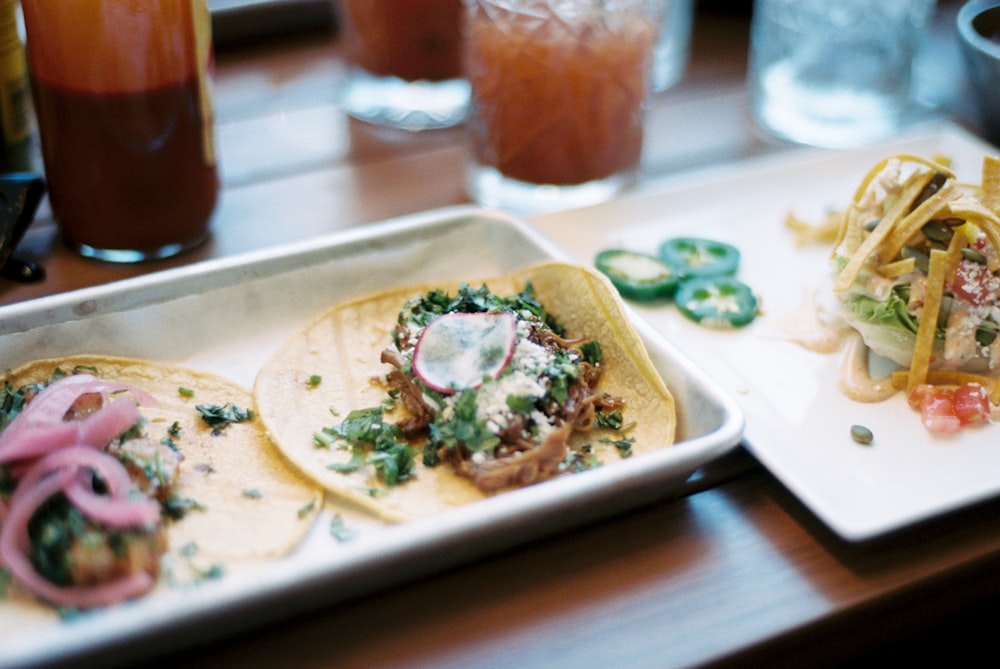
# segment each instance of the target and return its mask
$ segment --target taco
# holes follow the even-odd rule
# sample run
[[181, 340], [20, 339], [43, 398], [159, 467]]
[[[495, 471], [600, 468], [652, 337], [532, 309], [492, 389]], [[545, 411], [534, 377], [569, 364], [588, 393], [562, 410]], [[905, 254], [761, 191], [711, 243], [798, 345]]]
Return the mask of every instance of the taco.
[[76, 356], [32, 362], [4, 374], [0, 418], [0, 569], [6, 577], [6, 596], [0, 598], [0, 627], [5, 635], [48, 608], [91, 609], [143, 596], [155, 588], [186, 584], [278, 558], [292, 550], [303, 538], [322, 503], [322, 491], [284, 463], [255, 419], [250, 391], [220, 377], [165, 364], [103, 356]]
[[336, 496], [390, 522], [420, 518], [512, 489], [673, 444], [676, 426], [674, 399], [653, 365], [611, 284], [602, 275], [581, 266], [551, 261], [502, 278], [401, 288], [335, 306], [286, 342], [259, 370], [254, 389], [257, 410], [271, 437], [292, 461]]

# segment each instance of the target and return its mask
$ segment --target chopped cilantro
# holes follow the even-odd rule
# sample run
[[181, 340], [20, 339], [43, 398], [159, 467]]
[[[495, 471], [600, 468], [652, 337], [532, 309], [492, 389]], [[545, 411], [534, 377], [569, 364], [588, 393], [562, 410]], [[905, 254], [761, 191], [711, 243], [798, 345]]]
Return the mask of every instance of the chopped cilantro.
[[179, 548], [179, 553], [186, 561], [198, 580], [205, 580], [221, 578], [224, 574], [224, 569], [223, 565], [213, 564], [207, 567], [202, 567], [195, 564], [194, 560], [197, 555], [198, 547], [195, 542], [190, 542]]
[[259, 499], [263, 497], [262, 493], [257, 489], [254, 488], [250, 489], [244, 489], [241, 494], [245, 497], [253, 499]]
[[318, 443], [324, 443], [329, 436], [341, 439], [353, 448], [352, 459], [347, 463], [340, 463], [329, 465], [330, 469], [344, 473], [350, 473], [358, 470], [363, 465], [373, 466], [381, 480], [390, 487], [413, 476], [414, 460], [414, 450], [403, 437], [399, 427], [383, 421], [383, 412], [381, 406], [351, 411], [340, 425], [323, 429], [319, 434]]
[[164, 513], [171, 519], [178, 520], [182, 518], [190, 511], [203, 511], [207, 509], [205, 505], [191, 498], [184, 498], [171, 495], [163, 502]]
[[340, 473], [352, 473], [359, 470], [364, 463], [365, 459], [365, 452], [363, 447], [358, 444], [351, 446], [352, 450], [352, 457], [347, 463], [333, 463], [328, 465], [327, 468]]
[[547, 398], [559, 405], [564, 405], [568, 400], [570, 386], [579, 378], [580, 370], [575, 360], [575, 354], [563, 349], [559, 349], [553, 352], [553, 359], [543, 372], [550, 382], [550, 387]]
[[254, 413], [252, 409], [242, 409], [230, 403], [228, 403], [224, 406], [214, 405], [202, 405], [200, 404], [195, 407], [201, 415], [202, 420], [216, 432], [220, 431], [230, 424], [249, 421], [254, 419]]
[[593, 365], [597, 365], [601, 363], [602, 359], [602, 351], [600, 345], [595, 339], [584, 343], [579, 347], [579, 349], [585, 361]]
[[119, 443], [123, 443], [129, 440], [142, 437], [144, 435], [143, 426], [143, 421], [141, 420], [121, 434], [119, 438]]
[[175, 440], [181, 436], [181, 428], [179, 422], [175, 421], [166, 429], [166, 435], [161, 439], [160, 443], [175, 451], [181, 451]]
[[316, 503], [315, 499], [311, 500], [297, 511], [297, 516], [300, 521], [308, 517], [313, 512], [316, 507]]
[[624, 458], [630, 457], [632, 454], [632, 447], [635, 441], [634, 437], [625, 437], [621, 439], [614, 440], [606, 438], [601, 439], [601, 443], [608, 443], [613, 445], [618, 451], [620, 456]]
[[450, 450], [463, 446], [473, 451], [485, 451], [493, 449], [500, 444], [500, 438], [477, 418], [477, 397], [475, 391], [467, 390], [459, 395], [450, 416], [445, 417], [439, 412], [429, 427], [431, 442], [439, 447], [443, 446]]
[[598, 411], [596, 414], [596, 419], [598, 427], [616, 430], [621, 430], [623, 426], [623, 414], [621, 410], [616, 410], [608, 412]]
[[437, 446], [433, 441], [427, 441], [422, 449], [423, 453], [422, 461], [425, 466], [430, 467], [436, 467], [440, 462], [440, 457]]
[[347, 526], [342, 516], [338, 512], [332, 519], [330, 525], [330, 533], [338, 542], [342, 543], [350, 541], [356, 538], [359, 534], [358, 530], [350, 528]]
[[320, 385], [322, 381], [322, 377], [316, 374], [312, 374], [306, 382], [306, 385], [310, 387], [315, 387]]
[[26, 394], [33, 391], [33, 387], [15, 389], [12, 384], [6, 382], [0, 394], [0, 430], [4, 429], [20, 412], [23, 408], [26, 402]]
[[333, 445], [333, 441], [335, 436], [330, 428], [324, 426], [324, 428], [313, 433], [313, 445], [317, 448], [329, 448]]
[[600, 467], [602, 464], [595, 454], [587, 450], [579, 451], [569, 450], [561, 464], [562, 470], [576, 473]]
[[381, 408], [371, 408], [367, 409], [352, 410], [340, 425], [332, 428], [332, 432], [349, 443], [364, 442], [374, 443], [378, 437], [383, 425], [383, 413]]
[[322, 429], [313, 433], [313, 443], [318, 448], [326, 448], [328, 449], [332, 446], [335, 436], [330, 428], [322, 428]]
[[535, 398], [530, 396], [517, 396], [511, 395], [507, 397], [506, 402], [507, 406], [513, 411], [517, 413], [524, 414], [530, 413], [535, 407]]

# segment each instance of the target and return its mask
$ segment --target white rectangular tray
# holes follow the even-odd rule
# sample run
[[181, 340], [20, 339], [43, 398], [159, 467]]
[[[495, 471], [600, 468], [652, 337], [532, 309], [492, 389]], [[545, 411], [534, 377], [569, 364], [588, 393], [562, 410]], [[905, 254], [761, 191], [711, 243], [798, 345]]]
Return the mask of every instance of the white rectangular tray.
[[[329, 522], [335, 507], [322, 516], [305, 544], [291, 556], [250, 574], [236, 574], [183, 591], [171, 591], [39, 629], [37, 633], [11, 638], [0, 629], [0, 665], [132, 659], [193, 643], [382, 588], [674, 494], [698, 467], [738, 444], [744, 420], [735, 401], [670, 344], [637, 319], [636, 324], [657, 367], [676, 397], [679, 417], [678, 443], [673, 447], [486, 500], [428, 520], [388, 527], [347, 516], [362, 529], [359, 539], [339, 544], [330, 536]], [[0, 308], [0, 364], [9, 368], [34, 358], [84, 352], [151, 358], [222, 374], [250, 387], [260, 365], [288, 337], [334, 303], [394, 286], [495, 276], [566, 254], [518, 220], [472, 208], [460, 207], [416, 215], [291, 246], [187, 267]]]
[[[900, 152], [950, 157], [960, 180], [979, 183], [982, 156], [998, 150], [947, 123], [923, 128], [889, 143], [844, 152], [803, 150], [684, 175], [648, 186], [643, 193], [595, 207], [539, 217], [532, 222], [580, 262], [592, 262], [598, 249], [619, 246], [655, 253], [660, 242], [672, 236], [689, 235], [713, 238], [734, 244], [743, 254], [739, 276], [760, 295], [764, 314], [746, 329], [728, 332], [711, 331], [687, 321], [669, 304], [637, 308], [640, 315], [738, 397], [747, 421], [744, 442], [760, 461], [839, 535], [851, 541], [866, 540], [1000, 494], [1000, 426], [969, 429], [952, 438], [934, 438], [900, 394], [885, 403], [866, 404], [850, 401], [838, 391], [838, 356], [810, 352], [788, 340], [789, 323], [798, 317], [829, 271], [830, 245], [799, 247], [783, 223], [787, 211], [819, 223], [827, 211], [844, 208], [864, 174], [882, 157]], [[874, 431], [875, 443], [861, 447], [850, 438], [850, 425], [861, 424]]]

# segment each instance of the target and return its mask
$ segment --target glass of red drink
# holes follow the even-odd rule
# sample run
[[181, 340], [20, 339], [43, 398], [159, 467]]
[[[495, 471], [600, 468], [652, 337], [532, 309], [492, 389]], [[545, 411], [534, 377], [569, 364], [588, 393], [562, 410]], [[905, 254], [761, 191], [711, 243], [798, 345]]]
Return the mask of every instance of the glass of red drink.
[[643, 142], [644, 108], [649, 93], [653, 49], [659, 37], [663, 0], [466, 0], [464, 65], [471, 85], [469, 125], [472, 155], [468, 178], [469, 194], [482, 205], [531, 213], [591, 204], [614, 196], [633, 182], [640, 164]]
[[337, 6], [345, 59], [348, 65], [348, 75], [342, 99], [343, 108], [353, 117], [372, 123], [411, 130], [449, 127], [464, 121], [469, 96], [468, 83], [463, 76], [461, 62], [461, 0], [337, 0]]
[[207, 237], [219, 190], [212, 124], [212, 108], [207, 78], [211, 59], [210, 18], [205, 0], [22, 0], [29, 68], [50, 203], [65, 241], [83, 255], [113, 262], [132, 262], [170, 256], [200, 243]]

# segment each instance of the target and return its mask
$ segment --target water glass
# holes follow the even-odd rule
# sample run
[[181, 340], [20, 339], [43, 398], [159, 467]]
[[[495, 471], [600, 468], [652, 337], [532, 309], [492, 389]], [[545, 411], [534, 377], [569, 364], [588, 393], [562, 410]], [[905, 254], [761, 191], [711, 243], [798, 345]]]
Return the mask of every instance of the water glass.
[[414, 131], [452, 126], [464, 121], [470, 89], [461, 69], [461, 0], [338, 0], [338, 14], [348, 75], [341, 102], [347, 114], [366, 122]]
[[911, 105], [911, 83], [914, 57], [934, 9], [934, 0], [755, 0], [751, 30], [748, 90], [752, 112], [758, 124], [776, 136], [799, 143], [834, 148], [846, 148], [864, 145], [891, 135], [902, 127]]
[[644, 107], [649, 90], [653, 49], [660, 34], [661, 0], [466, 0], [465, 64], [472, 91], [468, 121], [472, 155], [468, 176], [468, 192], [481, 205], [531, 213], [592, 204], [610, 198], [635, 181], [643, 146]]
[[674, 86], [681, 80], [686, 70], [690, 54], [690, 46], [694, 15], [694, 0], [665, 0], [663, 11], [663, 25], [659, 39], [654, 50], [652, 77], [652, 84], [654, 92], [661, 92]]

